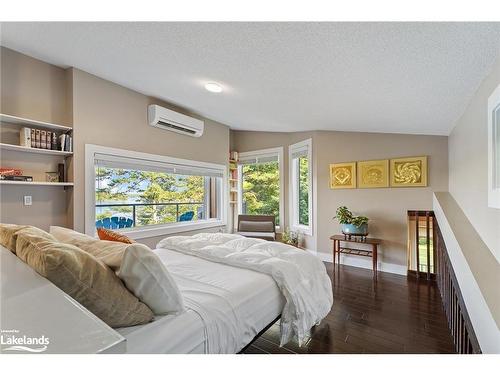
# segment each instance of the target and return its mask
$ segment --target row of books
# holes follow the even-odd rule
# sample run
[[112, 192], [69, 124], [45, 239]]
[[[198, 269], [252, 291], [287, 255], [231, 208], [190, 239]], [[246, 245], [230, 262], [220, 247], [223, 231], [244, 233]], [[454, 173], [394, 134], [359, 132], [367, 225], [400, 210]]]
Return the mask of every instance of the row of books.
[[36, 148], [54, 150], [73, 152], [73, 138], [68, 134], [62, 134], [58, 136], [55, 132], [51, 131], [24, 127], [20, 131], [20, 145], [24, 147]]

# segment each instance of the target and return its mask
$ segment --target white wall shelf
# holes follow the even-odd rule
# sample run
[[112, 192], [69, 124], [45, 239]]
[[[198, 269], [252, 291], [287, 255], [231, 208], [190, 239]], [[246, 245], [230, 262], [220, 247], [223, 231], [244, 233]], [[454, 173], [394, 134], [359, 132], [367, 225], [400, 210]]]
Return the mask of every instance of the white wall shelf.
[[52, 186], [69, 187], [74, 186], [74, 182], [54, 182], [32, 181], [18, 181], [4, 180], [0, 180], [0, 185], [19, 185], [46, 186]]
[[34, 128], [57, 130], [64, 132], [68, 132], [73, 130], [72, 127], [51, 123], [44, 122], [25, 118], [4, 114], [0, 114], [0, 123], [6, 123], [13, 124], [21, 126], [26, 126]]
[[15, 151], [33, 153], [45, 154], [50, 155], [70, 156], [74, 153], [72, 152], [56, 150], [53, 150], [37, 148], [33, 148], [16, 145], [8, 144], [4, 143], [0, 143], [0, 149], [3, 150]]

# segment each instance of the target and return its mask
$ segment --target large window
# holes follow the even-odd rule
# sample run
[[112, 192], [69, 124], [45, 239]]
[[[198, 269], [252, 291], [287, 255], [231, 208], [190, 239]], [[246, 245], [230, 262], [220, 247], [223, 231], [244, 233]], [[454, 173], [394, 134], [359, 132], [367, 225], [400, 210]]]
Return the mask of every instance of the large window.
[[[93, 212], [89, 214], [86, 231], [92, 233], [99, 227], [135, 232], [143, 230], [158, 229], [158, 234], [174, 232], [180, 228], [190, 229], [193, 225], [222, 224], [224, 215], [223, 194], [223, 180], [225, 167], [163, 157], [162, 156], [127, 152], [90, 145], [86, 161], [93, 164], [86, 167], [92, 175], [91, 187], [93, 196]], [[165, 232], [164, 228], [171, 229]]]
[[282, 170], [283, 148], [270, 149], [251, 152], [240, 153], [239, 170], [240, 181], [239, 208], [239, 212], [243, 214], [258, 215], [274, 215], [276, 219], [276, 225], [280, 226], [282, 222], [282, 198], [283, 194], [282, 179]]
[[290, 146], [289, 151], [290, 177], [290, 225], [293, 230], [297, 230], [307, 234], [312, 235], [312, 161], [311, 153], [312, 149], [312, 141], [309, 139]]

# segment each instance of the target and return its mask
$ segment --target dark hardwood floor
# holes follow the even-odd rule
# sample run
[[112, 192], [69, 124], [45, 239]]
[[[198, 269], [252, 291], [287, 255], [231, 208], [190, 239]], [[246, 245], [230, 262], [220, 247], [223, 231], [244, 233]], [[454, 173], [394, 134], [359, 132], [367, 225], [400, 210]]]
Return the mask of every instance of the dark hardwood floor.
[[283, 347], [279, 347], [279, 321], [275, 324], [251, 344], [243, 353], [253, 354], [356, 353], [455, 353], [452, 338], [449, 331], [438, 289], [434, 282], [418, 281], [394, 274], [379, 272], [378, 280], [374, 284], [370, 270], [341, 265], [339, 271], [332, 277], [332, 264], [326, 263], [328, 273], [332, 279], [334, 299], [332, 310], [319, 326], [314, 327], [309, 341], [300, 347], [297, 342], [291, 342]]

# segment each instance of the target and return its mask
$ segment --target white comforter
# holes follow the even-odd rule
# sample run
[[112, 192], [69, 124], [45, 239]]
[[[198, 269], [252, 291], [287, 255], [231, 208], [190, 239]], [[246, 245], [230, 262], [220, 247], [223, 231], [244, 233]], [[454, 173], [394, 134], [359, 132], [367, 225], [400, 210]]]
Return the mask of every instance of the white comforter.
[[[296, 336], [300, 345], [308, 337], [310, 329], [321, 321], [329, 312], [333, 303], [332, 286], [323, 264], [318, 258], [304, 251], [285, 244], [257, 239], [246, 238], [240, 235], [217, 233], [204, 233], [191, 236], [177, 236], [166, 238], [159, 242], [156, 247], [174, 250], [182, 253], [233, 266], [249, 269], [270, 275], [278, 285], [286, 300], [281, 316], [281, 345], [286, 344], [292, 337]], [[236, 322], [226, 322], [234, 329]], [[231, 320], [231, 317], [225, 318]]]

